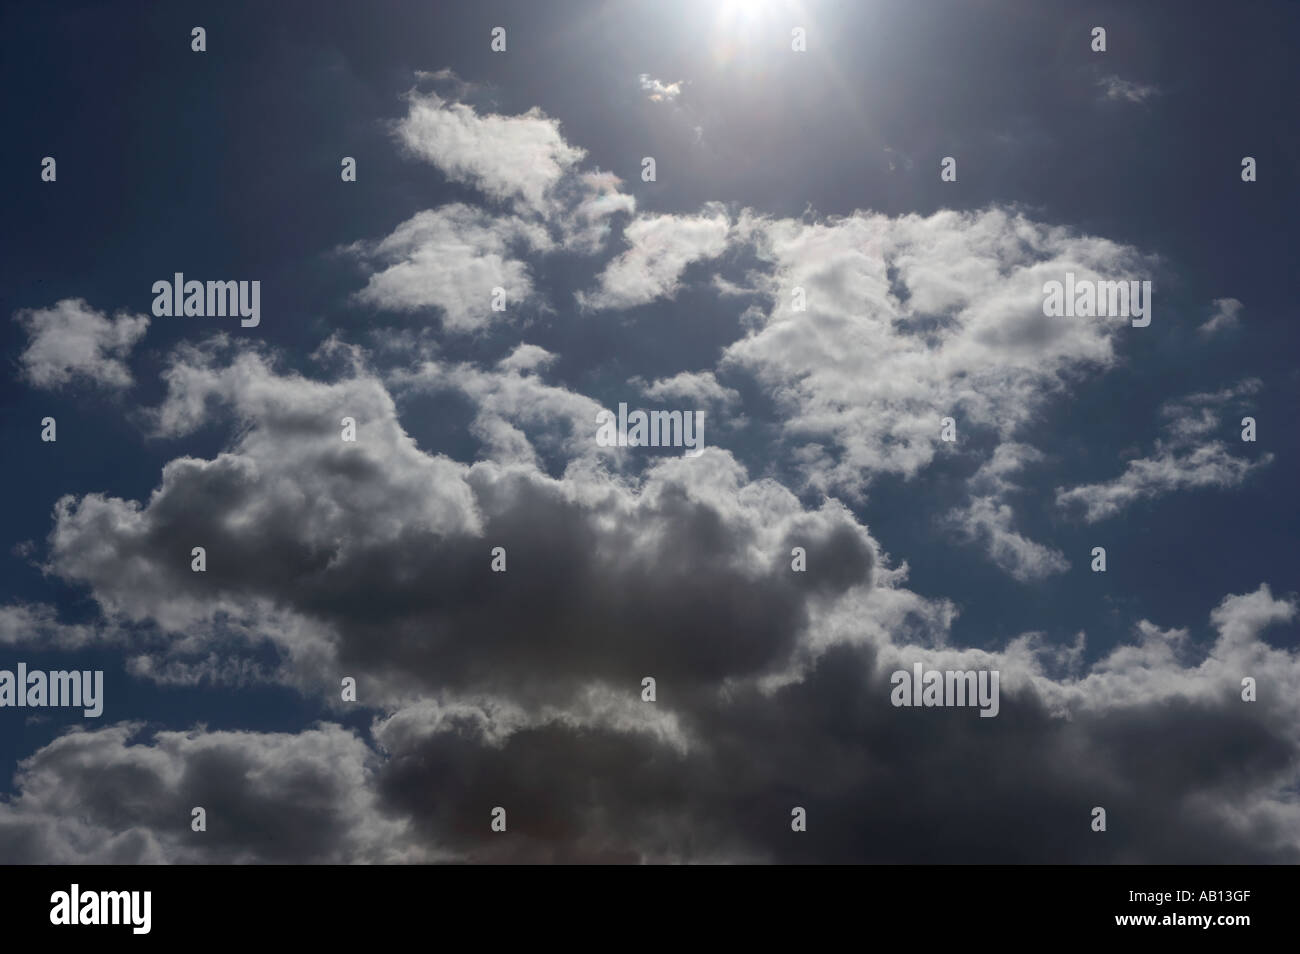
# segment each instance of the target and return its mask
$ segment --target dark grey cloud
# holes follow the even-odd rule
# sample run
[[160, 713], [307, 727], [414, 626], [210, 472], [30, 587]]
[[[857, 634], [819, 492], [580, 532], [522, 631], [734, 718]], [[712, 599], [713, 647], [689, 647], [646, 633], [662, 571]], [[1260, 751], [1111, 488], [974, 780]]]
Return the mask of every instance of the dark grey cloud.
[[[193, 731], [145, 733], [140, 725], [124, 723], [93, 731], [71, 730], [20, 763], [17, 778], [19, 794], [0, 806], [0, 856], [8, 863], [324, 863], [429, 860], [434, 856], [406, 837], [406, 824], [379, 811], [370, 785], [379, 760], [356, 735], [336, 725], [323, 725], [292, 734]], [[193, 808], [206, 809], [206, 831], [192, 831]]]
[[[528, 465], [463, 464], [419, 451], [401, 429], [394, 405], [377, 379], [362, 374], [327, 384], [277, 373], [250, 351], [223, 365], [201, 362], [173, 366], [170, 397], [154, 418], [168, 422], [208, 400], [231, 402], [240, 429], [231, 449], [209, 461], [181, 457], [166, 466], [158, 490], [144, 504], [96, 495], [58, 501], [47, 566], [65, 579], [85, 583], [107, 613], [189, 634], [251, 606], [295, 614], [299, 627], [273, 634], [291, 669], [312, 651], [330, 656], [329, 669], [294, 673], [336, 683], [342, 674], [357, 676], [371, 693], [450, 688], [561, 695], [588, 679], [638, 680], [644, 671], [703, 684], [784, 667], [808, 621], [810, 602], [871, 584], [875, 557], [868, 533], [842, 507], [806, 512], [786, 490], [748, 483], [730, 457], [716, 449], [700, 460], [665, 459], [649, 467], [641, 481], [618, 480], [604, 467], [557, 482]], [[343, 442], [339, 422], [350, 414], [358, 421], [358, 442]], [[791, 550], [799, 545], [808, 553], [808, 572], [791, 572]], [[191, 549], [205, 547], [207, 571], [191, 570]], [[491, 551], [506, 550], [506, 573], [492, 572]], [[587, 454], [597, 453], [593, 421]], [[729, 500], [729, 486], [750, 499]]]
[[[1295, 802], [1286, 795], [1300, 755], [1295, 728], [1296, 654], [1269, 649], [1255, 661], [1279, 670], [1257, 704], [1242, 703], [1228, 672], [1245, 660], [1231, 654], [1251, 644], [1247, 632], [1295, 613], [1263, 591], [1225, 601], [1215, 616], [1221, 640], [1200, 666], [1163, 671], [1167, 687], [1106, 699], [1104, 665], [1089, 674], [1097, 683], [1065, 718], [1055, 696], [1070, 680], [1022, 682], [1003, 693], [998, 717], [984, 720], [972, 709], [909, 709], [890, 706], [888, 673], [893, 664], [869, 644], [832, 646], [798, 678], [774, 690], [739, 682], [724, 692], [663, 679], [657, 703], [640, 702], [634, 686], [621, 689], [630, 713], [622, 721], [584, 722], [573, 710], [520, 725], [491, 705], [402, 710], [375, 724], [373, 751], [348, 731], [328, 724], [294, 735], [194, 731], [135, 738], [135, 725], [65, 734], [22, 764], [19, 796], [0, 810], [0, 846], [14, 860], [63, 858], [78, 844], [97, 861], [455, 860], [486, 862], [750, 861], [844, 863], [1296, 863], [1300, 855], [1294, 836]], [[1125, 680], [1181, 636], [1150, 630], [1123, 662]], [[210, 814], [207, 836], [187, 831], [190, 804], [203, 804]], [[661, 706], [680, 724], [679, 738], [652, 730]], [[808, 831], [790, 831], [790, 812], [796, 805], [808, 811]], [[1093, 806], [1107, 809], [1107, 832], [1090, 830]], [[491, 811], [506, 809], [507, 832], [490, 830]], [[1013, 674], [1014, 651], [1000, 661]]]

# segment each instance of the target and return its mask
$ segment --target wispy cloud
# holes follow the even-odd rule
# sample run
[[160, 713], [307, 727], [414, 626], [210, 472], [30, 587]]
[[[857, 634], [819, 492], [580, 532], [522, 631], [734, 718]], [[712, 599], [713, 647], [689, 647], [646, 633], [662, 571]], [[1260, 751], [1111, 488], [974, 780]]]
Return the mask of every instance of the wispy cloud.
[[1111, 74], [1100, 78], [1097, 82], [1104, 92], [1104, 98], [1108, 100], [1119, 100], [1134, 103], [1141, 103], [1159, 95], [1161, 91], [1155, 85], [1149, 85], [1123, 79], [1117, 75]]
[[1255, 471], [1269, 464], [1273, 458], [1272, 453], [1263, 453], [1256, 459], [1233, 455], [1223, 440], [1206, 440], [1211, 434], [1225, 427], [1237, 427], [1237, 420], [1224, 419], [1224, 414], [1242, 398], [1252, 395], [1263, 386], [1258, 379], [1247, 379], [1236, 386], [1213, 392], [1192, 394], [1166, 403], [1160, 411], [1167, 420], [1164, 437], [1157, 440], [1150, 455], [1129, 461], [1123, 473], [1108, 481], [1057, 489], [1057, 503], [1059, 507], [1081, 509], [1086, 522], [1093, 523], [1117, 514], [1136, 501], [1186, 489], [1229, 488], [1240, 485]]
[[1208, 337], [1220, 332], [1226, 332], [1237, 328], [1240, 324], [1240, 313], [1243, 308], [1243, 303], [1234, 298], [1220, 298], [1214, 300], [1213, 304], [1215, 308], [1214, 314], [1198, 329], [1201, 334]]

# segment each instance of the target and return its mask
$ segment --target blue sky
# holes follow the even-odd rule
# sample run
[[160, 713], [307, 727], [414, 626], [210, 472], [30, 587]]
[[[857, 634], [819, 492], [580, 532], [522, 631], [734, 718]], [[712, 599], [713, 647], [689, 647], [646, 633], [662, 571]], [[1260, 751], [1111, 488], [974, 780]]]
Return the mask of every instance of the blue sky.
[[[3, 65], [10, 128], [1, 284], [6, 499], [0, 641], [13, 665], [106, 670], [106, 713], [3, 711], [1, 857], [127, 860], [1294, 860], [1300, 850], [1296, 779], [1296, 435], [1295, 227], [1295, 5], [1261, 3], [1232, 18], [1196, 4], [724, 3], [225, 5], [6, 7], [4, 33], [24, 40]], [[920, 661], [930, 667], [1000, 669], [1004, 705], [994, 728], [888, 706], [888, 673]], [[1041, 315], [1041, 284], [1066, 272], [1153, 282], [1152, 324]], [[597, 447], [593, 410], [618, 406], [705, 410], [707, 454]], [[260, 280], [261, 322], [151, 315], [152, 283], [180, 271], [197, 280]], [[293, 786], [265, 766], [288, 764], [324, 793], [280, 839], [267, 833]], [[251, 781], [210, 795], [215, 838], [188, 831], [189, 808], [224, 775]], [[761, 769], [729, 768], [783, 713], [788, 719]], [[497, 803], [520, 807], [509, 843], [478, 822]], [[791, 844], [787, 818], [802, 798], [821, 822]], [[1089, 841], [1088, 809], [1108, 803], [1121, 822]], [[932, 823], [933, 843], [906, 845], [889, 827]], [[505, 577], [490, 575], [487, 552], [500, 541], [512, 556]], [[342, 413], [358, 418], [357, 454], [338, 443]], [[133, 797], [130, 779], [154, 770], [156, 799]], [[206, 578], [188, 571], [198, 537], [213, 564]], [[980, 779], [1003, 768], [1026, 804]], [[647, 711], [639, 679], [659, 672], [660, 698]], [[809, 550], [807, 579], [791, 574], [790, 546]], [[346, 674], [359, 678], [360, 702], [336, 702]], [[1238, 699], [1241, 676], [1260, 678], [1258, 703]], [[1183, 772], [1158, 764], [1152, 750], [1185, 754]], [[57, 418], [58, 442], [39, 441], [44, 416]], [[958, 441], [938, 440], [943, 416], [955, 417]], [[1092, 547], [1106, 547], [1107, 573], [1091, 572]], [[341, 157], [357, 159], [357, 181], [340, 181]], [[505, 312], [487, 306], [493, 286], [507, 287]], [[832, 780], [813, 752], [849, 766]], [[41, 182], [42, 157], [56, 157], [57, 181]], [[191, 27], [205, 27], [207, 51], [190, 49]], [[1013, 829], [983, 838], [978, 818]]]

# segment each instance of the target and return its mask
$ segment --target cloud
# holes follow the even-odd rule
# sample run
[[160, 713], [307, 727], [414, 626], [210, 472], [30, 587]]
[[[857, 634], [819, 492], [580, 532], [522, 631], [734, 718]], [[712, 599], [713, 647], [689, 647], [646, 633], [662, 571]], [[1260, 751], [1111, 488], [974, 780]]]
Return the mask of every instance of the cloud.
[[[378, 242], [355, 243], [345, 250], [360, 260], [378, 266], [365, 287], [354, 294], [357, 301], [387, 310], [408, 311], [434, 307], [442, 310], [446, 329], [462, 333], [478, 331], [495, 322], [509, 320], [534, 293], [533, 279], [526, 261], [512, 256], [512, 249], [541, 250], [551, 248], [551, 240], [544, 228], [516, 217], [497, 217], [460, 203], [418, 213], [398, 226], [393, 233]], [[505, 311], [493, 311], [493, 288], [505, 289]]]
[[636, 208], [635, 198], [621, 191], [622, 180], [611, 172], [582, 172], [561, 186], [559, 193], [564, 210], [553, 215], [561, 234], [561, 242], [566, 250], [588, 255], [595, 254], [603, 248], [612, 230], [611, 222], [617, 214], [634, 215]]
[[411, 154], [437, 166], [449, 179], [475, 187], [489, 197], [502, 201], [511, 201], [538, 212], [549, 209], [553, 188], [586, 155], [584, 150], [565, 143], [557, 122], [535, 107], [517, 117], [494, 114], [479, 115], [471, 105], [447, 100], [435, 92], [420, 93], [414, 90], [407, 94], [408, 114], [395, 125], [395, 136]]
[[638, 77], [641, 90], [647, 93], [649, 101], [658, 102], [673, 102], [681, 94], [683, 85], [681, 81], [666, 84], [649, 76], [649, 74], [641, 73]]
[[523, 463], [540, 466], [539, 449], [559, 452], [567, 459], [607, 453], [595, 443], [596, 416], [603, 406], [588, 397], [546, 383], [541, 375], [557, 356], [535, 345], [521, 344], [489, 370], [467, 363], [453, 364], [428, 360], [412, 369], [392, 371], [387, 381], [401, 393], [453, 391], [469, 399], [475, 411], [469, 430], [480, 441], [485, 455], [502, 464]]
[[[872, 585], [876, 549], [865, 529], [834, 501], [808, 512], [789, 491], [770, 481], [751, 481], [728, 453], [710, 447], [700, 458], [650, 457], [637, 478], [611, 474], [594, 439], [596, 402], [540, 381], [541, 349], [518, 350], [491, 372], [460, 365], [424, 365], [397, 381], [401, 387], [436, 386], [458, 389], [479, 408], [474, 430], [501, 459], [465, 464], [420, 451], [398, 421], [394, 402], [379, 379], [363, 372], [328, 383], [276, 373], [266, 358], [247, 348], [228, 354], [215, 347], [182, 350], [166, 374], [168, 397], [150, 415], [159, 436], [182, 436], [223, 409], [237, 435], [228, 449], [208, 460], [182, 456], [164, 465], [159, 484], [145, 503], [96, 493], [58, 500], [45, 568], [67, 582], [87, 587], [105, 615], [126, 625], [153, 627], [170, 641], [139, 650], [156, 661], [132, 663], [139, 673], [165, 672], [169, 657], [200, 664], [216, 649], [233, 660], [273, 648], [283, 681], [317, 691], [336, 684], [342, 667], [362, 679], [375, 702], [414, 692], [509, 685], [514, 691], [563, 696], [585, 680], [626, 680], [647, 667], [684, 684], [783, 667], [805, 627], [811, 603], [850, 587]], [[534, 444], [562, 457], [562, 479], [552, 478], [533, 462]], [[788, 554], [797, 543], [818, 561], [806, 575], [791, 575]], [[492, 573], [489, 552], [497, 545], [507, 548], [509, 573]], [[190, 571], [190, 548], [206, 547], [207, 572]], [[340, 440], [342, 417], [357, 421], [357, 442]]]
[[[76, 730], [65, 733], [19, 764], [16, 781], [19, 794], [0, 805], [0, 854], [13, 864], [292, 863], [418, 862], [438, 859], [436, 854], [410, 839], [407, 822], [385, 817], [374, 795], [372, 777], [381, 760], [353, 733], [331, 724], [295, 733], [161, 731], [146, 737], [140, 725], [124, 723], [93, 731]], [[207, 830], [196, 834], [190, 827], [193, 807], [205, 808]]]
[[1160, 90], [1155, 85], [1148, 85], [1126, 80], [1112, 74], [1099, 78], [1097, 84], [1104, 92], [1104, 98], [1108, 100], [1120, 100], [1133, 103], [1142, 103], [1160, 94]]
[[[1080, 511], [1085, 521], [1092, 523], [1115, 515], [1136, 501], [1186, 489], [1229, 488], [1240, 485], [1254, 472], [1272, 462], [1273, 454], [1264, 452], [1255, 460], [1232, 455], [1225, 441], [1217, 440], [1203, 442], [1205, 437], [1223, 427], [1222, 415], [1239, 399], [1256, 393], [1262, 385], [1257, 379], [1247, 379], [1237, 386], [1214, 393], [1199, 393], [1168, 402], [1160, 410], [1166, 419], [1165, 438], [1157, 439], [1151, 455], [1129, 461], [1122, 475], [1107, 481], [1057, 489], [1057, 506]], [[1228, 426], [1237, 427], [1236, 421], [1229, 421]]]
[[913, 169], [915, 164], [913, 157], [900, 149], [889, 146], [884, 146], [883, 149], [887, 156], [888, 168], [891, 173], [896, 171], [900, 163], [903, 167], [905, 171], [910, 173]]
[[1059, 550], [1030, 540], [1012, 529], [1013, 514], [1011, 508], [990, 498], [974, 498], [965, 508], [954, 513], [959, 528], [971, 538], [982, 541], [994, 563], [1020, 582], [1032, 582], [1069, 569], [1070, 563]]
[[682, 372], [667, 378], [661, 378], [648, 385], [642, 383], [641, 392], [648, 398], [661, 401], [672, 400], [686, 400], [699, 407], [715, 406], [725, 409], [738, 405], [741, 400], [740, 394], [733, 389], [725, 387], [718, 382], [714, 374], [707, 372]]
[[993, 456], [969, 481], [972, 497], [964, 507], [954, 509], [947, 516], [947, 522], [972, 540], [982, 541], [994, 563], [1020, 582], [1031, 582], [1069, 569], [1070, 563], [1059, 550], [1032, 541], [1012, 529], [1013, 513], [1003, 498], [1021, 489], [1008, 480], [1008, 476], [1028, 464], [1042, 461], [1043, 455], [1032, 447], [1014, 442], [998, 445]]
[[[628, 381], [648, 398], [741, 408], [740, 375], [777, 408], [780, 444], [764, 451], [796, 460], [804, 498], [715, 445], [694, 460], [595, 445], [595, 399], [555, 379], [559, 354], [525, 341], [473, 361], [448, 359], [411, 332], [390, 355], [408, 363], [375, 369], [376, 355], [331, 336], [312, 357], [338, 370], [315, 376], [286, 369], [287, 354], [220, 336], [175, 350], [163, 374], [166, 394], [144, 417], [160, 442], [223, 429], [221, 447], [168, 460], [148, 494], [69, 493], [56, 502], [42, 570], [93, 599], [102, 619], [63, 625], [49, 607], [23, 604], [0, 609], [0, 643], [42, 638], [71, 649], [111, 632], [132, 676], [168, 685], [271, 683], [338, 713], [340, 677], [355, 676], [368, 733], [321, 721], [295, 733], [145, 730], [134, 723], [62, 734], [20, 763], [12, 795], [0, 803], [0, 853], [13, 861], [142, 862], [645, 861], [1287, 863], [1300, 862], [1300, 652], [1264, 640], [1267, 628], [1295, 623], [1297, 598], [1259, 587], [1222, 598], [1204, 639], [1187, 620], [1134, 621], [1131, 640], [1090, 656], [1086, 634], [1023, 633], [1004, 645], [953, 646], [956, 603], [908, 589], [908, 570], [833, 493], [857, 494], [881, 473], [912, 477], [936, 460], [940, 417], [957, 417], [965, 456], [983, 458], [949, 519], [1018, 580], [1062, 571], [1065, 557], [1016, 531], [1013, 477], [1044, 458], [1020, 434], [1073, 383], [1114, 366], [1124, 323], [1044, 318], [1041, 283], [1068, 270], [1088, 279], [1130, 274], [1154, 261], [1137, 250], [997, 209], [894, 218], [868, 213], [816, 221], [771, 219], [709, 205], [698, 215], [640, 216], [625, 225], [626, 246], [578, 300], [589, 308], [625, 308], [677, 294], [687, 266], [744, 250], [759, 260], [743, 288], [714, 276], [715, 288], [756, 297], [717, 368]], [[376, 269], [360, 299], [394, 310], [440, 307], [450, 332], [486, 328], [484, 283], [496, 282], [521, 302], [535, 295], [525, 253], [599, 252], [617, 215], [636, 213], [615, 176], [584, 172], [545, 116], [500, 117], [413, 93], [408, 146], [508, 208], [496, 217], [462, 204], [418, 213], [381, 240], [348, 248]], [[890, 673], [919, 663], [931, 669], [997, 669], [1003, 678], [1000, 715], [890, 706]], [[1168, 402], [1155, 454], [1195, 468], [1224, 408], [1261, 387], [1248, 382]], [[477, 446], [457, 457], [424, 449], [416, 436], [427, 421], [401, 411], [429, 393], [456, 406]], [[1102, 838], [1088, 829], [1090, 806], [1105, 805], [1113, 828]], [[791, 838], [790, 808], [807, 806], [810, 830]], [[488, 812], [508, 809], [509, 835], [491, 833]], [[208, 832], [188, 831], [192, 806], [208, 809]], [[1260, 680], [1259, 702], [1240, 700], [1243, 675]], [[207, 572], [189, 570], [194, 545], [207, 549]], [[341, 418], [356, 419], [357, 441], [341, 440]], [[641, 700], [644, 677], [657, 679], [656, 701]], [[507, 551], [507, 571], [492, 571], [493, 548]], [[1128, 499], [1102, 492], [1102, 510]]]
[[1215, 311], [1209, 320], [1202, 324], [1198, 330], [1203, 335], [1208, 337], [1220, 332], [1235, 330], [1240, 324], [1240, 315], [1243, 305], [1240, 301], [1234, 298], [1221, 298], [1213, 300]]
[[858, 494], [880, 473], [912, 476], [928, 466], [937, 454], [941, 418], [952, 415], [964, 435], [982, 430], [1006, 441], [1039, 414], [1046, 401], [1074, 381], [1112, 366], [1121, 325], [1112, 321], [1050, 319], [1042, 311], [1042, 283], [1070, 271], [1094, 278], [1130, 273], [1150, 262], [1136, 250], [1109, 241], [1034, 222], [1006, 210], [993, 208], [977, 212], [894, 217], [864, 212], [813, 222], [740, 215], [733, 242], [749, 244], [770, 269], [765, 290], [771, 306], [746, 323], [746, 334], [726, 349], [720, 368], [750, 374], [776, 402], [785, 438], [809, 488]]
[[68, 650], [82, 648], [105, 638], [109, 635], [94, 625], [65, 623], [59, 620], [57, 608], [46, 604], [19, 603], [0, 607], [0, 645], [13, 646], [23, 645], [35, 648]]
[[14, 317], [25, 329], [29, 337], [28, 345], [19, 358], [24, 379], [37, 388], [56, 389], [80, 379], [108, 388], [125, 389], [134, 383], [125, 361], [135, 344], [143, 337], [149, 325], [149, 317], [120, 312], [112, 319], [91, 307], [83, 298], [67, 298], [46, 309], [19, 310]]
[[717, 257], [726, 250], [729, 228], [727, 215], [720, 206], [711, 206], [703, 214], [692, 216], [674, 215], [640, 216], [626, 226], [623, 237], [630, 247], [608, 265], [598, 277], [598, 288], [592, 292], [578, 292], [577, 300], [584, 309], [621, 309], [647, 303], [661, 297], [673, 297], [679, 289], [681, 276], [687, 266], [694, 262]]
[[[510, 204], [510, 213], [498, 214], [460, 202], [417, 213], [381, 240], [352, 243], [341, 250], [374, 269], [365, 287], [354, 294], [354, 301], [393, 311], [409, 312], [433, 306], [442, 310], [444, 328], [461, 333], [477, 332], [518, 315], [518, 306], [534, 296], [532, 269], [526, 259], [562, 252], [590, 256], [602, 250], [619, 215], [635, 214], [635, 198], [621, 191], [622, 180], [612, 173], [577, 169], [586, 152], [564, 142], [557, 123], [534, 109], [520, 116], [480, 115], [472, 107], [430, 92], [407, 95], [408, 114], [394, 125], [395, 134], [412, 154], [438, 166], [449, 178], [475, 187], [488, 197]], [[448, 70], [417, 74], [422, 81], [436, 81], [458, 99], [473, 89]], [[492, 311], [493, 289], [506, 291], [506, 310]]]
[[[1086, 669], [1052, 678], [1042, 667], [1062, 655], [1028, 637], [999, 654], [845, 642], [829, 647], [800, 677], [767, 691], [751, 683], [672, 704], [691, 746], [658, 744], [653, 734], [553, 722], [518, 726], [494, 737], [487, 712], [417, 735], [380, 735], [395, 757], [381, 783], [387, 802], [420, 817], [426, 838], [450, 832], [455, 849], [479, 861], [915, 861], [920, 846], [913, 832], [924, 827], [926, 860], [1021, 863], [1060, 860], [1104, 862], [1288, 862], [1300, 858], [1300, 807], [1295, 798], [1297, 739], [1295, 697], [1286, 695], [1300, 678], [1296, 653], [1269, 649], [1257, 637], [1263, 627], [1294, 619], [1295, 601], [1278, 601], [1264, 585], [1254, 593], [1226, 598], [1211, 618], [1221, 635], [1201, 661], [1191, 660], [1178, 632], [1139, 623], [1137, 644], [1121, 646]], [[918, 713], [888, 706], [887, 673], [917, 661], [932, 668], [999, 668], [1005, 680], [999, 718], [982, 721], [969, 712]], [[506, 791], [513, 793], [511, 823], [519, 840], [507, 843], [479, 830], [454, 826]], [[1264, 708], [1238, 699], [1241, 673], [1269, 673], [1270, 704]], [[1103, 841], [1088, 829], [1093, 804], [1106, 806], [1113, 831]], [[789, 837], [790, 807], [808, 807], [808, 837]], [[426, 795], [436, 784], [441, 796], [433, 806]]]
[[[1262, 641], [1262, 630], [1294, 621], [1297, 602], [1260, 589], [1226, 598], [1210, 617], [1219, 637], [1207, 646], [1141, 619], [1135, 640], [1086, 663], [1084, 637], [1067, 646], [1027, 633], [998, 650], [951, 647], [952, 604], [908, 591], [906, 565], [895, 565], [848, 509], [832, 499], [811, 510], [773, 479], [753, 480], [726, 451], [649, 460], [627, 475], [565, 429], [591, 409], [590, 399], [544, 380], [554, 356], [538, 346], [521, 345], [489, 367], [427, 360], [389, 378], [399, 395], [425, 386], [457, 390], [487, 419], [512, 425], [522, 441], [559, 459], [556, 478], [525, 456], [466, 464], [420, 450], [401, 425], [394, 400], [361, 351], [334, 381], [277, 371], [268, 352], [219, 340], [177, 351], [166, 372], [167, 395], [148, 417], [164, 439], [225, 419], [231, 439], [212, 459], [175, 458], [143, 502], [92, 493], [58, 501], [45, 570], [86, 589], [114, 624], [154, 634], [128, 647], [133, 674], [171, 683], [241, 677], [211, 667], [275, 657], [263, 675], [337, 708], [340, 675], [357, 678], [360, 704], [375, 714], [369, 741], [328, 722], [298, 733], [162, 732], [138, 741], [131, 725], [63, 735], [21, 763], [15, 794], [0, 810], [0, 842], [9, 858], [186, 861], [914, 861], [923, 824], [929, 860], [1169, 862], [1300, 861], [1300, 811], [1294, 795], [1300, 732], [1300, 654]], [[998, 668], [1003, 692], [996, 720], [964, 710], [918, 711], [889, 706], [889, 673], [919, 663], [934, 669]], [[1030, 447], [1001, 447], [969, 483], [978, 499], [1012, 493], [1011, 475], [1039, 457]], [[1250, 382], [1170, 404], [1170, 419], [1251, 392]], [[1116, 838], [1090, 839], [1088, 807], [1106, 806]], [[210, 838], [192, 840], [186, 827], [192, 805], [208, 809]], [[788, 837], [791, 806], [809, 808], [808, 839]], [[1241, 675], [1261, 679], [1260, 703], [1239, 701]], [[489, 810], [507, 807], [510, 838], [490, 833]], [[207, 573], [190, 572], [189, 547], [207, 547]], [[998, 558], [1025, 572], [1035, 565], [1031, 550]], [[356, 444], [339, 439], [342, 415], [358, 420]], [[507, 572], [491, 572], [492, 547], [507, 549]], [[657, 701], [640, 700], [643, 677], [657, 679]], [[793, 547], [806, 548], [807, 572], [791, 570]], [[710, 389], [702, 374], [675, 384]]]
[[[1300, 858], [1300, 804], [1295, 795], [1300, 738], [1300, 653], [1264, 642], [1266, 628], [1294, 623], [1298, 605], [1261, 587], [1225, 597], [1209, 616], [1216, 637], [1199, 647], [1189, 631], [1136, 622], [1133, 638], [1086, 665], [1082, 634], [1073, 647], [1059, 647], [1029, 633], [996, 652], [922, 645], [904, 639], [881, 590], [862, 591], [819, 621], [823, 629], [846, 628], [798, 673], [774, 685], [734, 678], [693, 688], [661, 676], [657, 703], [641, 703], [636, 683], [583, 689], [560, 707], [534, 707], [516, 693], [427, 697], [374, 720], [371, 746], [341, 727], [323, 723], [301, 733], [163, 732], [143, 739], [133, 724], [64, 734], [21, 763], [14, 796], [0, 808], [0, 850], [16, 861], [332, 862], [455, 859], [492, 862], [603, 861], [911, 862], [1004, 863], [1296, 863]], [[998, 669], [1003, 676], [999, 717], [982, 720], [969, 710], [914, 710], [889, 706], [889, 672], [916, 662], [935, 669]], [[208, 809], [208, 832], [196, 839], [186, 827], [192, 805]], [[1106, 807], [1111, 829], [1103, 839], [1088, 828], [1093, 804]], [[489, 831], [489, 811], [498, 804], [508, 811], [508, 837]], [[790, 808], [807, 808], [809, 831], [790, 838]], [[1259, 679], [1259, 702], [1240, 701], [1242, 675]], [[886, 626], [865, 636], [859, 623], [864, 614]]]

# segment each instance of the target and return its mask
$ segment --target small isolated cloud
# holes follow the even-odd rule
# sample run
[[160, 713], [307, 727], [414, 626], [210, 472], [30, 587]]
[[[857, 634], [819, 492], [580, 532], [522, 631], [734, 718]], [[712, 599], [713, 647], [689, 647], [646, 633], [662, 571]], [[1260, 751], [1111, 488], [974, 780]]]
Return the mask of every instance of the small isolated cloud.
[[647, 93], [649, 101], [658, 102], [672, 102], [676, 100], [682, 91], [682, 80], [667, 84], [642, 72], [638, 77], [641, 90]]
[[888, 159], [888, 166], [890, 173], [895, 172], [900, 165], [908, 172], [911, 172], [915, 164], [913, 157], [903, 151], [890, 146], [885, 146], [884, 151]]
[[1200, 326], [1199, 332], [1208, 337], [1222, 331], [1229, 331], [1237, 328], [1241, 322], [1239, 316], [1244, 304], [1234, 298], [1220, 298], [1213, 301], [1215, 312], [1207, 322]]
[[110, 388], [120, 389], [130, 387], [133, 379], [125, 361], [134, 345], [143, 337], [149, 325], [149, 317], [120, 312], [112, 319], [91, 307], [83, 298], [69, 298], [60, 301], [50, 308], [17, 311], [14, 317], [27, 331], [30, 342], [20, 358], [22, 378], [37, 388], [53, 389], [62, 387], [75, 379], [87, 380]]
[[1104, 92], [1105, 100], [1119, 100], [1134, 103], [1141, 103], [1158, 95], [1160, 91], [1156, 86], [1143, 84], [1127, 80], [1113, 74], [1099, 78], [1097, 84]]
[[713, 373], [707, 372], [682, 372], [667, 378], [662, 378], [642, 387], [642, 394], [654, 400], [687, 400], [698, 406], [716, 405], [729, 408], [740, 403], [740, 393], [720, 384]]
[[670, 107], [662, 113], [670, 117], [672, 126], [680, 131], [689, 132], [691, 146], [699, 146], [703, 143], [705, 131], [701, 115], [681, 96], [688, 81], [678, 80], [669, 84], [643, 73], [638, 76], [640, 87], [649, 102], [663, 104]]

